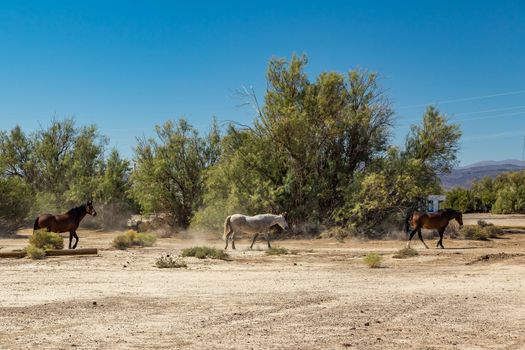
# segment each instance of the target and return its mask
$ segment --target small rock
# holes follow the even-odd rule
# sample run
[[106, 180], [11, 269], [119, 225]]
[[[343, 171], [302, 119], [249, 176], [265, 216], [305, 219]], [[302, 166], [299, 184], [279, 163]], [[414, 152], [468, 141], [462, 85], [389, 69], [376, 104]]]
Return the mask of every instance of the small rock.
[[370, 326], [370, 322], [367, 322], [363, 325], [367, 326]]
[[97, 302], [95, 301], [93, 301], [92, 304], [93, 306], [97, 306]]

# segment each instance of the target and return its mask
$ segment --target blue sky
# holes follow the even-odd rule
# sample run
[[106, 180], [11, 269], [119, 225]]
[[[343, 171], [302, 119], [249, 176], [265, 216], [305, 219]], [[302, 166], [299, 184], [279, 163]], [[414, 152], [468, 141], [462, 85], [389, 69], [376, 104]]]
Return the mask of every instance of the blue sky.
[[266, 1], [262, 2], [234, 1], [209, 2], [143, 1], [0, 1], [0, 129], [9, 129], [18, 124], [28, 131], [47, 125], [53, 117], [75, 116], [78, 124], [96, 123], [112, 144], [130, 158], [136, 136], [151, 135], [155, 124], [183, 116], [200, 130], [206, 131], [212, 117], [249, 123], [254, 119], [251, 109], [240, 107], [234, 92], [244, 86], [252, 86], [259, 95], [264, 95], [266, 65], [271, 56], [290, 57], [292, 53], [307, 53], [309, 60], [307, 71], [312, 79], [321, 71], [346, 71], [358, 67], [378, 72], [396, 111], [397, 121], [393, 142], [401, 145], [410, 123], [418, 121], [428, 103], [436, 104], [442, 112], [461, 123], [464, 135], [460, 157], [462, 165], [485, 159], [521, 158], [525, 126], [525, 1]]

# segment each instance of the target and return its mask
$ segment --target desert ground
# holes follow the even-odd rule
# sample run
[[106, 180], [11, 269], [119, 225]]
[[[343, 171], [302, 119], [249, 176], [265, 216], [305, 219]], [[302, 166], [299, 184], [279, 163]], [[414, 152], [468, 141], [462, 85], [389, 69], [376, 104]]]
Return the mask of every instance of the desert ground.
[[[196, 233], [170, 238], [160, 238], [154, 247], [120, 251], [109, 247], [116, 232], [99, 232], [79, 229], [80, 247], [96, 247], [100, 249], [98, 256], [76, 256], [50, 257], [43, 260], [17, 259], [0, 259], [0, 349], [333, 349], [525, 349], [525, 234], [513, 233], [487, 242], [444, 239], [445, 249], [425, 249], [417, 239], [412, 243], [421, 255], [407, 259], [394, 259], [392, 255], [406, 244], [400, 240], [380, 241], [349, 239], [343, 242], [327, 239], [277, 241], [273, 244], [295, 250], [293, 255], [266, 256], [262, 240], [252, 252], [246, 239], [237, 242], [237, 250], [231, 252], [231, 261], [186, 258], [187, 269], [159, 269], [153, 265], [156, 258], [167, 253], [177, 255], [184, 246], [205, 245], [222, 248], [223, 242], [212, 236]], [[17, 238], [0, 239], [1, 252], [25, 247], [30, 230], [23, 230]], [[382, 268], [371, 269], [363, 263], [363, 256], [369, 252], [379, 252], [384, 259]], [[429, 240], [429, 246], [434, 247], [437, 240]]]

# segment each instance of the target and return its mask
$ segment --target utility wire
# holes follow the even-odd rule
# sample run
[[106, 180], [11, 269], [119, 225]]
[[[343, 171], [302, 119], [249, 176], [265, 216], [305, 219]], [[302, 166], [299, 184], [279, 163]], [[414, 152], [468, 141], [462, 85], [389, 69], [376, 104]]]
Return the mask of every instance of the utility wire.
[[422, 104], [407, 105], [398, 107], [400, 109], [406, 109], [411, 108], [424, 107], [429, 105], [442, 104], [448, 104], [452, 103], [479, 100], [503, 96], [515, 95], [520, 94], [524, 94], [525, 90], [516, 90], [507, 92], [488, 95], [483, 95], [471, 97], [461, 98], [446, 100], [437, 100], [433, 102]]

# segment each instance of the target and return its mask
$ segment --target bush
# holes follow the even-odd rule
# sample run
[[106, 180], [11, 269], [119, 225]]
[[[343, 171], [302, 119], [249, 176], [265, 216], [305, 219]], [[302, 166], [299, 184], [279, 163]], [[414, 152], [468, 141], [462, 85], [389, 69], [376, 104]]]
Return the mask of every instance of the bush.
[[371, 268], [378, 268], [380, 267], [383, 260], [382, 256], [377, 253], [371, 252], [373, 253], [368, 253], [363, 259], [366, 265], [367, 265]]
[[63, 239], [58, 233], [48, 232], [44, 230], [36, 230], [33, 234], [29, 239], [29, 244], [37, 248], [46, 250], [53, 249], [63, 249]]
[[195, 257], [201, 259], [207, 258], [225, 260], [229, 260], [229, 255], [224, 251], [219, 249], [202, 246], [195, 247], [187, 248], [182, 250], [181, 255], [183, 257]]
[[399, 259], [403, 259], [413, 257], [419, 255], [417, 251], [415, 249], [411, 248], [404, 248], [400, 250], [394, 255], [393, 254], [393, 258]]
[[35, 245], [28, 245], [25, 249], [26, 252], [28, 257], [35, 260], [38, 259], [42, 259], [44, 258], [46, 254], [45, 250], [34, 246]]
[[479, 220], [477, 226], [468, 226], [463, 227], [460, 231], [460, 237], [464, 239], [477, 240], [487, 241], [490, 238], [499, 238], [503, 233], [502, 229], [490, 223], [488, 223], [482, 220]]
[[464, 226], [460, 231], [460, 237], [463, 239], [469, 240], [473, 240], [488, 241], [489, 239], [489, 235], [485, 229], [479, 226]]
[[112, 246], [118, 249], [124, 250], [128, 248], [133, 246], [142, 247], [151, 247], [156, 241], [156, 236], [152, 234], [144, 233], [138, 233], [132, 230], [130, 230], [125, 233], [116, 236], [113, 241]]
[[181, 258], [175, 258], [171, 257], [168, 253], [168, 255], [162, 256], [156, 259], [155, 263], [156, 267], [161, 268], [186, 268], [187, 266], [186, 262]]

